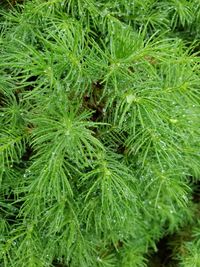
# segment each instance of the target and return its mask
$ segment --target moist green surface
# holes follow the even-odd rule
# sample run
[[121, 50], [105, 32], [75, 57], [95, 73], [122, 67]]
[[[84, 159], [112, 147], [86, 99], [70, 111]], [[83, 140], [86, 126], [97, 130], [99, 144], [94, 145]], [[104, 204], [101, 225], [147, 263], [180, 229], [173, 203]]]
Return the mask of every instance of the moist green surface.
[[199, 197], [200, 157], [200, 99], [199, 42], [200, 2], [181, 0], [116, 1], [72, 0], [37, 0], [2, 4], [0, 8], [0, 267], [50, 267], [54, 266], [71, 267], [162, 267], [200, 267]]

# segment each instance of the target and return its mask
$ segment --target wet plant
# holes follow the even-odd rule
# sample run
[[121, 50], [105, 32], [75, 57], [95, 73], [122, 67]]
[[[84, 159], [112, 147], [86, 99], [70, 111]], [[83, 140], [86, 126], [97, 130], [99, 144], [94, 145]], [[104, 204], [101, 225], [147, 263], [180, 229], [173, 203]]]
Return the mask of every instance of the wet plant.
[[[200, 102], [199, 39], [200, 3], [195, 0], [134, 1], [126, 0], [99, 1], [89, 0], [35, 0], [31, 1], [16, 1], [1, 7], [0, 16], [0, 206], [0, 267], [50, 267], [54, 266], [85, 267], [141, 267], [149, 266], [149, 254], [156, 250], [160, 240], [177, 233], [189, 224], [191, 229], [190, 238], [184, 241], [184, 250], [176, 249], [175, 240], [172, 245], [173, 255], [180, 267], [190, 266], [199, 267], [200, 261], [198, 215], [198, 201], [193, 201], [193, 187], [199, 183], [200, 171], [199, 163], [200, 157]], [[199, 198], [195, 190], [195, 199]]]

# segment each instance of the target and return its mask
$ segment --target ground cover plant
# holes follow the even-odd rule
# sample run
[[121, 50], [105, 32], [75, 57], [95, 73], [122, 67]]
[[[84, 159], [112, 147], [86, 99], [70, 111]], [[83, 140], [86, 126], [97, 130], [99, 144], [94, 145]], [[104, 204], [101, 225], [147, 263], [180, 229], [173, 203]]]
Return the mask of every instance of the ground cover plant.
[[[200, 267], [200, 211], [199, 207], [200, 149], [200, 95], [199, 44], [200, 2], [196, 0], [149, 0], [145, 1], [115, 0], [35, 0], [3, 2], [0, 9], [0, 226], [0, 267], [50, 267], [54, 266], [71, 267], [130, 267], [163, 266]], [[164, 251], [159, 251], [159, 245], [165, 240]]]

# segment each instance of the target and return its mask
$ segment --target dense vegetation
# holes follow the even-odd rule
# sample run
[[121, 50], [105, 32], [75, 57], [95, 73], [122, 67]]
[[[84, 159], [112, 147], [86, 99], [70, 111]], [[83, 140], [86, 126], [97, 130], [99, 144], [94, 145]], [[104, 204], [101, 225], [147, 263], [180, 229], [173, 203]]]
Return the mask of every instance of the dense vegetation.
[[[1, 4], [0, 11], [0, 193], [0, 267], [49, 267], [53, 266], [74, 267], [130, 267], [161, 266], [200, 267], [200, 210], [199, 206], [200, 156], [200, 73], [199, 65], [200, 11], [200, 0], [137, 0], [133, 1], [129, 0], [32, 0]], [[160, 240], [165, 240], [166, 251], [155, 253], [159, 247]], [[162, 263], [159, 255], [164, 253], [164, 259]]]

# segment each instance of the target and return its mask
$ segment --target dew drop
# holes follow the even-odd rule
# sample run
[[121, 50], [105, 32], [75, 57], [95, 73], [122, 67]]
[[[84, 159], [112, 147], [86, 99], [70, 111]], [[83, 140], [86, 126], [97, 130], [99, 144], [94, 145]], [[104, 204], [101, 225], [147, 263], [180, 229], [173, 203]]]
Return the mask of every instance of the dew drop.
[[97, 261], [102, 262], [102, 260], [98, 255], [97, 260]]

